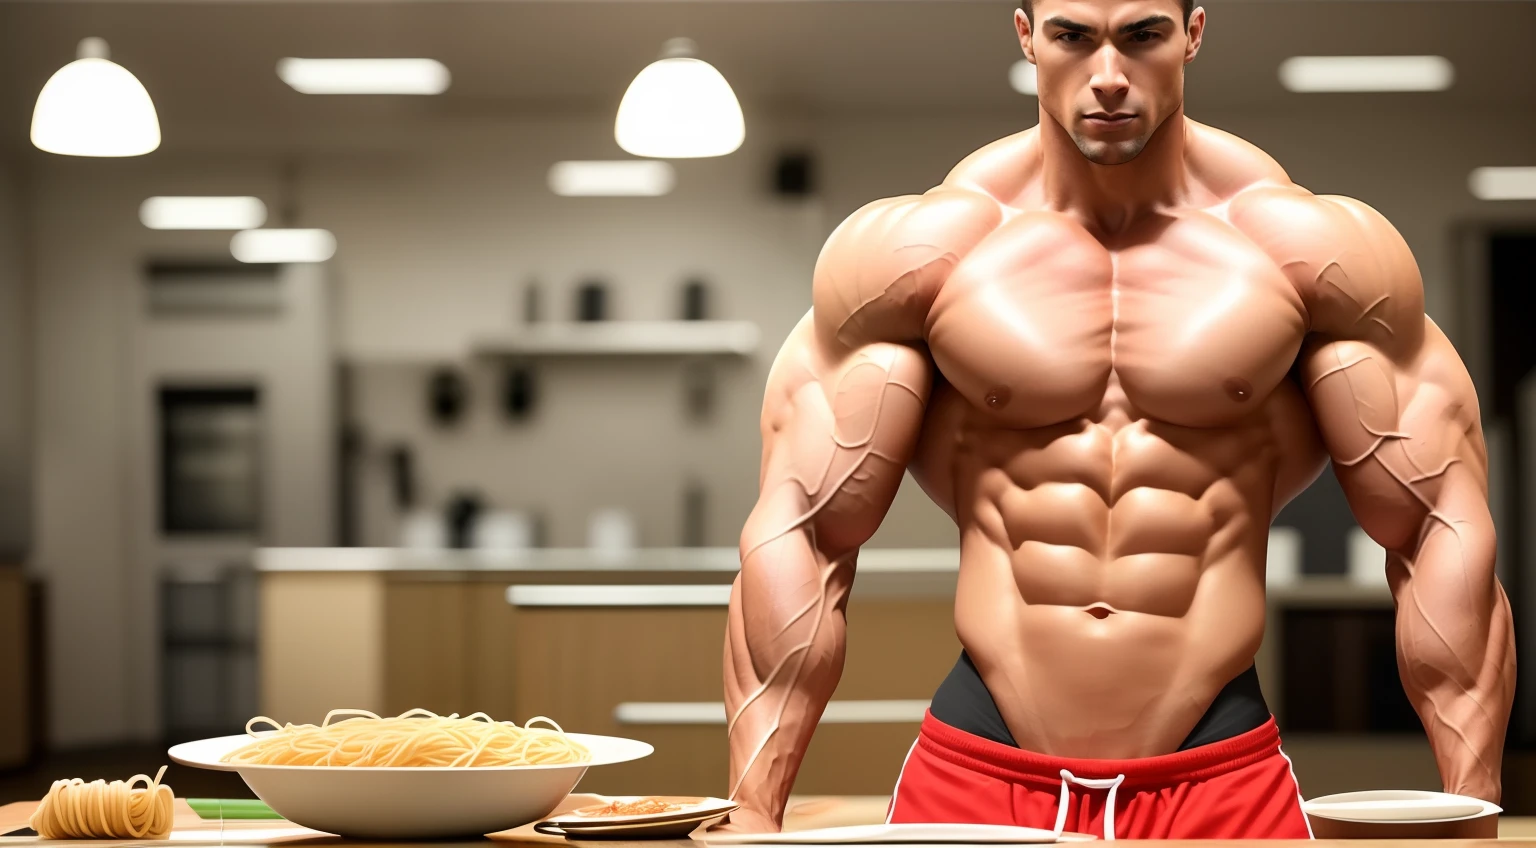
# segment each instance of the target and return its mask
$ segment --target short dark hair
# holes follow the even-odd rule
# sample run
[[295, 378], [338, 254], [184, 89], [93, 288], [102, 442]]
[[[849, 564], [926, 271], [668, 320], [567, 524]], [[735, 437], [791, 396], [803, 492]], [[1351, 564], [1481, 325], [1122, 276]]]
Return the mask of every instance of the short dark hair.
[[[1184, 23], [1187, 28], [1194, 7], [1194, 0], [1182, 0], [1182, 4]], [[1033, 0], [1020, 0], [1020, 7], [1025, 13], [1033, 26]]]

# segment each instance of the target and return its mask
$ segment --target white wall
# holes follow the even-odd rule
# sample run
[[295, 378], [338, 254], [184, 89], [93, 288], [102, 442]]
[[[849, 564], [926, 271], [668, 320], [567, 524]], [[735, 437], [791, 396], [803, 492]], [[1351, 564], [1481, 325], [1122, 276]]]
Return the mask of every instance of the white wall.
[[[377, 449], [399, 438], [419, 445], [427, 496], [444, 498], [453, 484], [473, 484], [499, 505], [544, 507], [555, 544], [580, 543], [584, 516], [597, 506], [620, 505], [637, 514], [644, 544], [676, 543], [684, 477], [702, 478], [709, 495], [708, 543], [731, 544], [755, 496], [759, 444], [756, 423], [764, 375], [778, 342], [809, 303], [809, 274], [822, 239], [843, 216], [875, 196], [925, 190], [971, 149], [1033, 122], [1027, 100], [1014, 115], [934, 114], [824, 117], [816, 121], [753, 121], [748, 147], [724, 160], [679, 163], [679, 190], [661, 200], [566, 200], [543, 188], [544, 169], [555, 159], [614, 157], [609, 117], [439, 124], [366, 138], [224, 135], [226, 143], [117, 163], [28, 158], [30, 241], [35, 263], [36, 565], [51, 578], [54, 741], [75, 746], [151, 733], [153, 717], [140, 708], [144, 671], [124, 658], [144, 655], [146, 634], [122, 599], [142, 596], [149, 575], [128, 556], [143, 519], [135, 510], [134, 383], [129, 348], [139, 264], [149, 253], [222, 251], [228, 236], [147, 232], [134, 219], [139, 200], [155, 193], [256, 193], [276, 212], [295, 199], [298, 223], [333, 228], [341, 245], [330, 271], [337, 285], [335, 338], [342, 354], [363, 361], [356, 397], [375, 454], [364, 477], [364, 541], [394, 541], [393, 517]], [[1338, 102], [1301, 115], [1262, 113], [1194, 114], [1268, 148], [1297, 180], [1319, 191], [1350, 193], [1380, 208], [1406, 235], [1424, 270], [1431, 311], [1457, 333], [1454, 225], [1472, 218], [1536, 219], [1536, 204], [1482, 204], [1466, 193], [1466, 173], [1477, 164], [1528, 164], [1536, 117], [1472, 112], [1421, 113], [1406, 105], [1365, 113]], [[711, 280], [717, 315], [758, 320], [766, 345], [751, 361], [722, 371], [721, 404], [713, 423], [701, 427], [684, 420], [676, 367], [650, 364], [555, 364], [542, 369], [540, 414], [528, 424], [507, 425], [492, 411], [494, 371], [484, 363], [471, 368], [477, 391], [469, 422], [453, 434], [432, 434], [422, 413], [426, 354], [447, 352], [476, 333], [516, 326], [522, 284], [532, 275], [544, 283], [546, 315], [569, 315], [571, 287], [592, 272], [611, 281], [619, 318], [665, 317], [677, 303], [676, 285], [696, 271]], [[875, 542], [879, 545], [948, 545], [955, 540], [947, 519], [908, 484]], [[780, 145], [808, 141], [818, 153], [823, 190], [815, 202], [789, 204], [766, 192], [768, 166]]]
[[111, 224], [112, 204], [101, 197], [108, 169], [95, 162], [70, 165], [63, 173], [35, 173], [29, 201], [33, 218], [35, 377], [36, 509], [33, 566], [47, 580], [50, 724], [55, 742], [67, 745], [116, 742], [134, 736], [127, 705], [133, 671], [124, 660], [132, 605], [124, 600], [137, 595], [126, 578], [131, 547], [124, 473], [130, 458], [126, 441], [125, 397], [132, 383], [125, 344], [129, 289], [135, 272], [132, 248]]
[[13, 169], [0, 165], [0, 565], [20, 563], [27, 548], [30, 535], [31, 497], [29, 426], [29, 322], [24, 319], [27, 306], [26, 265], [24, 260], [20, 192]]

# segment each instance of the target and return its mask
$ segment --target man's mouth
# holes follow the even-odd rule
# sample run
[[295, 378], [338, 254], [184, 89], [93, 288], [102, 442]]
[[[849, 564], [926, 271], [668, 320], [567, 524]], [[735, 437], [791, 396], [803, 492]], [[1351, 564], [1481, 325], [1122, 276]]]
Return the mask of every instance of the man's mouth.
[[1085, 114], [1084, 119], [1091, 124], [1097, 127], [1107, 129], [1119, 128], [1128, 124], [1136, 117], [1136, 113], [1120, 112], [1111, 113], [1099, 112]]

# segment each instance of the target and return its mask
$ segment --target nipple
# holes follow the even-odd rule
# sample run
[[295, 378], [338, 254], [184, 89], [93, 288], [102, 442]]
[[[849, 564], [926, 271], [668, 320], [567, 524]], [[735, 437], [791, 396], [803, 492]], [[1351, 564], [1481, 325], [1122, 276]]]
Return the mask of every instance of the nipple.
[[1223, 388], [1232, 399], [1238, 402], [1245, 402], [1253, 397], [1253, 387], [1248, 381], [1240, 378], [1230, 378], [1223, 383]]
[[988, 408], [994, 410], [1000, 410], [1007, 406], [1011, 399], [1012, 394], [1010, 389], [1005, 386], [1000, 386], [990, 389], [985, 396], [985, 403]]

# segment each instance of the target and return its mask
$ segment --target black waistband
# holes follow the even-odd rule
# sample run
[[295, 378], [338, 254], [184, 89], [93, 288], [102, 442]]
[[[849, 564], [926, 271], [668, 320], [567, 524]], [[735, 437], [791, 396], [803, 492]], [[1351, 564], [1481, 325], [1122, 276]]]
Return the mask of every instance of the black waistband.
[[[935, 693], [930, 709], [934, 717], [945, 724], [973, 735], [1018, 748], [972, 660], [963, 650], [958, 662]], [[1205, 713], [1177, 750], [1184, 750], [1232, 738], [1264, 725], [1272, 716], [1263, 697], [1255, 667], [1251, 667], [1223, 687]]]

